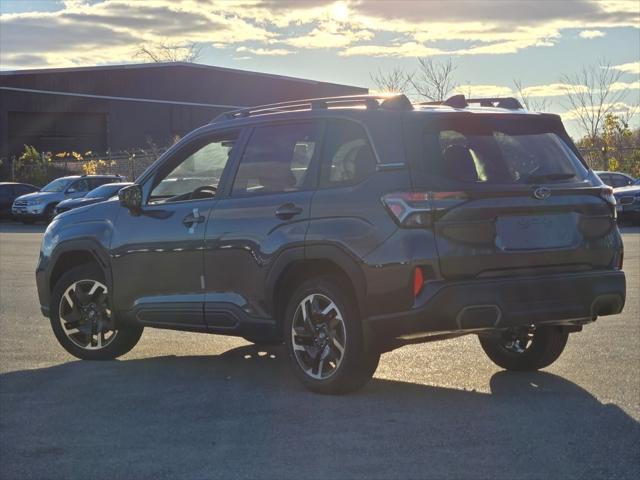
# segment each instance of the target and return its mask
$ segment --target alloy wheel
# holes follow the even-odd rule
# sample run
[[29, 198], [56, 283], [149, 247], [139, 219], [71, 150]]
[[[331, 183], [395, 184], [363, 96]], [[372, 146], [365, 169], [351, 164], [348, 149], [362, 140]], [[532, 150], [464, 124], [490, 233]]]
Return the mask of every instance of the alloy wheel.
[[108, 291], [105, 285], [95, 280], [86, 279], [74, 282], [65, 291], [60, 301], [59, 308], [59, 318], [64, 334], [78, 347], [89, 350], [99, 350], [104, 348], [114, 340], [118, 332], [113, 327], [112, 314], [108, 301]]
[[344, 358], [346, 342], [346, 329], [342, 314], [335, 302], [325, 295], [317, 293], [306, 296], [299, 304], [293, 318], [291, 334], [293, 350], [297, 363], [307, 375], [317, 380], [323, 380], [332, 376], [339, 368]]

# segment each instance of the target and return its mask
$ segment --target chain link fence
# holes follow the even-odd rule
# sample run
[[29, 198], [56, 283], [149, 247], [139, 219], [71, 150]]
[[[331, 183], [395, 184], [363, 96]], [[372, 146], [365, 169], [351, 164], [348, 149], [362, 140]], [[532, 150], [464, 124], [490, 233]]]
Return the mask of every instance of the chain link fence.
[[[132, 182], [167, 149], [143, 149], [98, 155], [92, 154], [84, 158], [77, 159], [72, 156], [62, 158], [43, 154], [41, 165], [24, 165], [17, 169], [15, 159], [10, 164], [9, 180], [34, 183], [34, 178], [38, 178], [42, 180], [36, 183], [46, 183], [56, 178], [68, 175], [97, 174], [117, 174]], [[593, 170], [604, 170], [609, 169], [609, 159], [614, 158], [633, 157], [633, 153], [640, 150], [640, 146], [619, 148], [614, 151], [607, 151], [600, 148], [581, 148], [580, 152], [587, 163]], [[35, 175], [34, 169], [38, 169], [38, 175]]]

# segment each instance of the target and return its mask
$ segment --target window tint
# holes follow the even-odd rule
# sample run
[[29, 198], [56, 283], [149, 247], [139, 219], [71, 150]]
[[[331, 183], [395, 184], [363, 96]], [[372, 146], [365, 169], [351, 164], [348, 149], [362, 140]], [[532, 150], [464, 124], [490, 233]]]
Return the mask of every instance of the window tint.
[[70, 188], [75, 190], [75, 192], [86, 192], [90, 190], [89, 183], [88, 179], [80, 179], [72, 184]]
[[619, 175], [613, 174], [611, 175], [610, 176], [611, 182], [611, 186], [616, 187], [621, 187], [629, 185], [631, 183], [628, 178], [622, 175]]
[[331, 186], [355, 184], [372, 174], [376, 168], [376, 160], [364, 130], [358, 123], [347, 121], [331, 121], [327, 126], [323, 151], [321, 186]]
[[612, 180], [610, 175], [608, 174], [598, 174], [599, 177], [604, 184], [610, 186], [612, 185]]
[[[182, 154], [187, 156], [165, 176], [158, 179], [150, 197], [150, 203], [170, 201], [179, 201], [210, 197], [214, 195], [225, 167], [232, 153], [238, 134], [232, 133], [212, 140], [210, 139], [196, 144]], [[210, 187], [197, 192], [195, 191], [204, 187]]]
[[564, 181], [576, 181], [584, 178], [587, 172], [571, 149], [557, 134], [550, 132], [535, 132], [499, 130], [489, 128], [484, 130], [476, 129], [467, 132], [463, 129], [449, 129], [438, 131], [436, 138], [436, 144], [439, 151], [425, 159], [430, 172], [453, 180], [465, 182], [507, 183], [525, 183], [534, 181], [553, 181], [554, 177]]
[[254, 130], [241, 159], [232, 190], [232, 194], [251, 194], [284, 192], [300, 190], [304, 184], [310, 163], [316, 149], [317, 127], [312, 123], [279, 125], [259, 127]]

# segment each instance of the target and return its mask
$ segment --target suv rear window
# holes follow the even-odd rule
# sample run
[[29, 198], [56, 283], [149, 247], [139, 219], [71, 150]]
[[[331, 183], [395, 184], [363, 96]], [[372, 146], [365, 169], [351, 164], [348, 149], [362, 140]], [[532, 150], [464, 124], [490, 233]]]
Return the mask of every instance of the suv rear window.
[[525, 122], [515, 122], [515, 126], [504, 122], [475, 122], [449, 121], [438, 129], [427, 128], [425, 139], [427, 150], [424, 168], [428, 173], [459, 182], [476, 183], [513, 184], [547, 182], [574, 182], [584, 180], [587, 175], [587, 170], [559, 133], [533, 125], [528, 129]]

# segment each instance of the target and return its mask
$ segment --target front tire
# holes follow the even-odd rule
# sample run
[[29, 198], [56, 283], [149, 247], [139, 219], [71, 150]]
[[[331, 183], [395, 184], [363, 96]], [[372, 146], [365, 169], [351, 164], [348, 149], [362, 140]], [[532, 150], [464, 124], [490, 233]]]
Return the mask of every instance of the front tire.
[[82, 360], [109, 360], [114, 359], [130, 351], [138, 343], [144, 327], [133, 325], [120, 325], [115, 327], [109, 294], [101, 269], [96, 266], [90, 265], [74, 268], [62, 276], [53, 289], [50, 307], [50, 320], [55, 336], [64, 349], [72, 355]]
[[286, 310], [283, 337], [294, 373], [307, 388], [317, 393], [336, 394], [352, 392], [364, 386], [372, 377], [379, 363], [380, 353], [366, 348], [362, 332], [362, 328], [354, 302], [345, 292], [349, 290], [344, 287], [339, 277], [323, 276], [305, 282], [297, 288], [291, 297]]
[[547, 367], [557, 360], [565, 348], [569, 334], [557, 326], [543, 326], [535, 328], [512, 329], [505, 331], [500, 331], [479, 335], [480, 344], [487, 355], [495, 364], [507, 370], [518, 371], [533, 371]]

